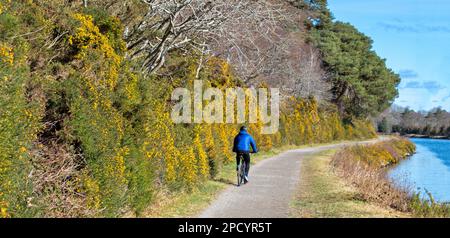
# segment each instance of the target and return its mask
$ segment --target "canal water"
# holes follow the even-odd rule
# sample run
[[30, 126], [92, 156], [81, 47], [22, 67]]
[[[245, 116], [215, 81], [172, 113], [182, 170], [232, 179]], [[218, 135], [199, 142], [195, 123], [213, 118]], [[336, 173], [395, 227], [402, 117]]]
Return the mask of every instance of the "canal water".
[[421, 195], [427, 198], [425, 191], [429, 191], [433, 196], [436, 201], [443, 202], [450, 202], [450, 140], [427, 139], [419, 138], [414, 138], [410, 140], [416, 144], [416, 153], [409, 159], [403, 161], [398, 165], [390, 170], [389, 175], [399, 186], [407, 186], [422, 194]]

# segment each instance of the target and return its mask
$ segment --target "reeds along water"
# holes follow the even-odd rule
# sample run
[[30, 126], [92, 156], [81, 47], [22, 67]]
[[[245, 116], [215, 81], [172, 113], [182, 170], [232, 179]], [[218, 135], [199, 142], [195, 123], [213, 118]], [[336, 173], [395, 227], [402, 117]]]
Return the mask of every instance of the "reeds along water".
[[393, 181], [389, 178], [387, 168], [398, 163], [403, 159], [406, 159], [415, 152], [415, 145], [407, 139], [398, 137], [391, 140], [369, 145], [360, 145], [347, 147], [334, 155], [331, 162], [334, 171], [357, 189], [357, 196], [361, 199], [395, 209], [402, 212], [406, 212], [418, 217], [448, 217], [450, 214], [450, 205], [438, 203], [433, 199], [431, 193], [427, 192], [428, 199], [424, 199], [420, 194], [416, 194], [409, 186], [396, 186]]

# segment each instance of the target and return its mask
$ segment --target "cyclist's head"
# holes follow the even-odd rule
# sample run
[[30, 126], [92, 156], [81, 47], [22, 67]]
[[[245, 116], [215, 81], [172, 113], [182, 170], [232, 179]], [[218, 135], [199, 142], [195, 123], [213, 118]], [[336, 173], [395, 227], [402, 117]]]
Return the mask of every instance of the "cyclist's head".
[[240, 131], [247, 131], [247, 127], [246, 126], [242, 126], [240, 129]]

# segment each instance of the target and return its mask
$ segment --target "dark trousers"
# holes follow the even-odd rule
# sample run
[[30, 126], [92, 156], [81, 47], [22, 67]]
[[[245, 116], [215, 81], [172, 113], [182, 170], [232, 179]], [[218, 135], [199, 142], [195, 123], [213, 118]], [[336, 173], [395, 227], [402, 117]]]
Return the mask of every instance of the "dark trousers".
[[236, 155], [236, 160], [237, 168], [239, 168], [241, 157], [242, 156], [244, 160], [243, 160], [246, 166], [245, 174], [247, 177], [249, 172], [250, 166], [250, 154], [247, 152], [237, 152]]

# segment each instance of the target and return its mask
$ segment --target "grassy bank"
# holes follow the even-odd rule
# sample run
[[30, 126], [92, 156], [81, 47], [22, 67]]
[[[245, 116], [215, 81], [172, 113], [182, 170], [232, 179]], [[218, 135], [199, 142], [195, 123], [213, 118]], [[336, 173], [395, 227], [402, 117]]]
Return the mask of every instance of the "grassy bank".
[[302, 161], [301, 168], [301, 177], [299, 186], [295, 198], [291, 204], [291, 211], [290, 215], [293, 217], [382, 217], [404, 217], [409, 214], [399, 212], [392, 209], [381, 206], [377, 204], [362, 200], [358, 197], [358, 190], [352, 186], [348, 185], [344, 180], [332, 172], [331, 161], [333, 156], [337, 150], [329, 150], [323, 152], [305, 157]]
[[352, 146], [342, 149], [331, 158], [330, 165], [334, 174], [346, 182], [347, 185], [351, 185], [355, 190], [357, 199], [370, 203], [377, 204], [385, 208], [394, 209], [399, 212], [410, 213], [414, 217], [450, 217], [450, 205], [435, 202], [430, 193], [428, 195], [430, 199], [421, 199], [419, 194], [414, 194], [411, 188], [395, 186], [392, 180], [387, 176], [387, 172], [390, 166], [395, 165], [415, 152], [415, 145], [406, 138], [396, 137], [390, 140], [368, 145], [362, 145]]

